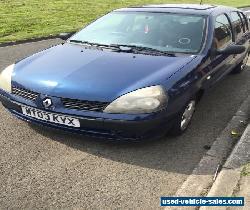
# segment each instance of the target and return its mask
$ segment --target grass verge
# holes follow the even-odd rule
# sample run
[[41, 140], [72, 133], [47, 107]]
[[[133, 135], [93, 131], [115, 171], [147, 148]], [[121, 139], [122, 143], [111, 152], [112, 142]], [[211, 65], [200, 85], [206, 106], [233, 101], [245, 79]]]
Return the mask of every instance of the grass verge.
[[[134, 5], [150, 4], [155, 3], [176, 3], [176, 0], [97, 0], [90, 1], [86, 0], [13, 0], [0, 0], [0, 43], [21, 40], [30, 38], [48, 36], [57, 34], [61, 32], [66, 32], [78, 30], [91, 21], [104, 14], [116, 8]], [[210, 4], [218, 4], [239, 7], [245, 6], [249, 4], [249, 0], [203, 0], [203, 3]], [[179, 0], [178, 3], [199, 3], [201, 0]]]
[[241, 172], [241, 176], [250, 176], [250, 163], [249, 163], [247, 164], [243, 167], [243, 168]]

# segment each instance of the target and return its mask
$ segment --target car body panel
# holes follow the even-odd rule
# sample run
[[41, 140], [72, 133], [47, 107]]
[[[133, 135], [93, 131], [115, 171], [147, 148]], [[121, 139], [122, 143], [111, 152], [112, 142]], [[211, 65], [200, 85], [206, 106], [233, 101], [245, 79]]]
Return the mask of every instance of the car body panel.
[[105, 51], [94, 49], [86, 49], [83, 45], [67, 44], [56, 46], [28, 58], [17, 63], [13, 74], [12, 81], [13, 85], [22, 86], [27, 89], [44, 94], [61, 97], [97, 101], [111, 102], [117, 97], [133, 90], [152, 85], [152, 81], [166, 80], [178, 70], [193, 59], [193, 56], [180, 56], [176, 57], [166, 56], [157, 56], [137, 54], [119, 52]]

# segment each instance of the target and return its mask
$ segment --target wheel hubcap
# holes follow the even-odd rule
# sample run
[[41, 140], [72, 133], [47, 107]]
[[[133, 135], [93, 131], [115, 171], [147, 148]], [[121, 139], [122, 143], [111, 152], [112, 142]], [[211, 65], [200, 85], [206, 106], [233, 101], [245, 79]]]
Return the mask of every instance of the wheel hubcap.
[[190, 101], [188, 105], [186, 107], [184, 112], [182, 116], [181, 125], [181, 129], [184, 130], [186, 129], [191, 120], [195, 110], [195, 101], [193, 100], [191, 101]]

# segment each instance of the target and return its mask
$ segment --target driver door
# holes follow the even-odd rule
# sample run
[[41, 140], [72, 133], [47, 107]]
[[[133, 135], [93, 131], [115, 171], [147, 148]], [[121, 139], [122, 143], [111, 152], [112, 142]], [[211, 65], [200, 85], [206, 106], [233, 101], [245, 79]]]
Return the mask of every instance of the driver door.
[[[224, 49], [228, 46], [233, 43], [232, 37], [233, 38], [231, 26], [228, 16], [226, 14], [222, 14], [218, 16], [217, 16], [215, 20], [215, 24], [213, 38], [213, 44], [211, 52], [213, 52], [213, 50], [220, 50]], [[211, 54], [211, 62], [209, 66], [210, 71], [208, 76], [207, 77], [208, 80], [210, 80], [210, 86], [212, 85], [221, 79], [224, 75], [228, 73], [233, 66], [233, 55], [215, 55]]]

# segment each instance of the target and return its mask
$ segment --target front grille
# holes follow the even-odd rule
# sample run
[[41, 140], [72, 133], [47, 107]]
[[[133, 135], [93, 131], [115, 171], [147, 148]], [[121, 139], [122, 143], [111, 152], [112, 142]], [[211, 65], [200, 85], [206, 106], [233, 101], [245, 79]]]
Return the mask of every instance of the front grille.
[[35, 92], [33, 92], [29, 90], [21, 88], [15, 87], [12, 86], [12, 94], [22, 97], [29, 100], [35, 101], [37, 98], [39, 94]]
[[95, 111], [99, 112], [103, 111], [108, 104], [108, 103], [103, 102], [89, 101], [79, 100], [75, 99], [61, 98], [62, 102], [65, 108], [69, 109], [84, 110]]

